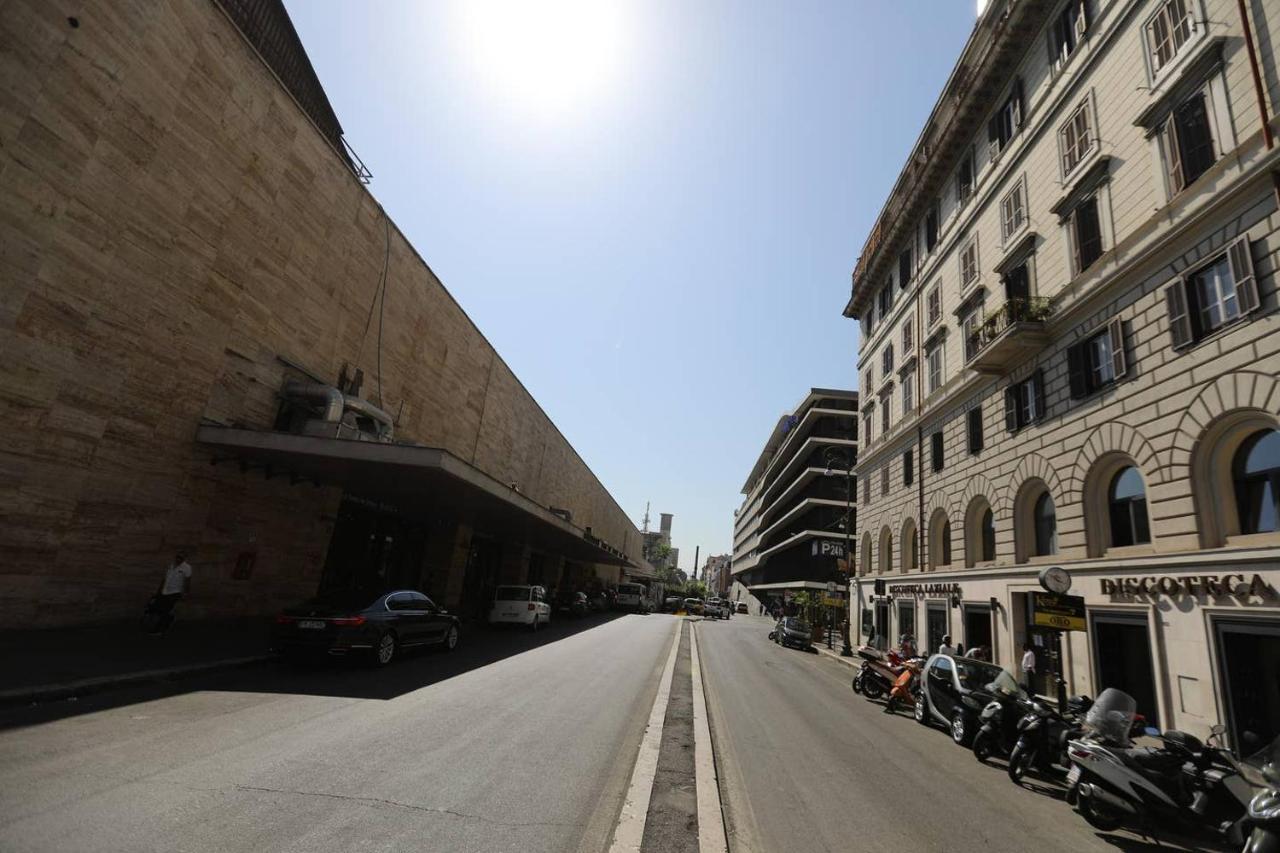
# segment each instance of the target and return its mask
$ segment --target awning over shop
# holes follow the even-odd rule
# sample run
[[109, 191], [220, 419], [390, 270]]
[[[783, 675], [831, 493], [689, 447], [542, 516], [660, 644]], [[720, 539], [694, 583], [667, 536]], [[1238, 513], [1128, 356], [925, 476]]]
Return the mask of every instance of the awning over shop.
[[[746, 588], [752, 592], [775, 592], [787, 590], [811, 590], [825, 593], [827, 589], [827, 583], [811, 581], [790, 581], [751, 585]], [[836, 592], [845, 592], [848, 587], [844, 584], [836, 584]]]
[[645, 571], [612, 546], [597, 539], [536, 502], [444, 450], [422, 446], [370, 442], [208, 425], [199, 426], [195, 440], [213, 450], [215, 461], [234, 461], [272, 477], [279, 476], [343, 488], [350, 494], [369, 500], [409, 517], [450, 516], [473, 526], [478, 530], [577, 561], [624, 566], [635, 573]]

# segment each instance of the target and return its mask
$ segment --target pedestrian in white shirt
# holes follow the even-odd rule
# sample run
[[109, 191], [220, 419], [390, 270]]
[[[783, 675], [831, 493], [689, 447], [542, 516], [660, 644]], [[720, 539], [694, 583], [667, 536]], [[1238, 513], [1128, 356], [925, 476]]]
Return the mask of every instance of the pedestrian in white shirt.
[[183, 552], [178, 552], [166, 571], [158, 592], [149, 610], [158, 617], [157, 629], [153, 633], [162, 634], [174, 623], [173, 611], [177, 603], [189, 589], [193, 571]]
[[1023, 673], [1024, 687], [1028, 694], [1034, 695], [1033, 683], [1036, 670], [1036, 657], [1031, 643], [1024, 643], [1023, 648], [1024, 652], [1021, 661], [1021, 668]]
[[950, 634], [943, 636], [941, 644], [938, 649], [938, 654], [953, 656], [956, 654], [956, 649], [952, 644]]

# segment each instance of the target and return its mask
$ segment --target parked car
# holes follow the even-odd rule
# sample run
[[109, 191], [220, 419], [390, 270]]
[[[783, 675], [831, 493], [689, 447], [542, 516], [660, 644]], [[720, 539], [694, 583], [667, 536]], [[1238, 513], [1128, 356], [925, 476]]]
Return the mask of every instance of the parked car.
[[570, 593], [567, 597], [559, 599], [556, 606], [556, 610], [561, 614], [575, 618], [579, 618], [587, 614], [590, 608], [585, 593], [580, 592]]
[[782, 617], [775, 628], [774, 636], [775, 642], [785, 647], [793, 647], [807, 650], [811, 645], [812, 638], [810, 625], [804, 620], [797, 617]]
[[744, 602], [738, 602], [736, 609], [737, 614], [749, 614], [748, 605]]
[[460, 635], [458, 619], [437, 606], [424, 594], [411, 590], [398, 590], [378, 595], [356, 592], [340, 592], [321, 595], [302, 604], [284, 609], [277, 615], [272, 636], [272, 649], [288, 657], [311, 653], [339, 656], [364, 653], [374, 665], [388, 665], [403, 650], [417, 646], [436, 645], [450, 651], [457, 647]]
[[690, 615], [704, 615], [705, 611], [705, 604], [701, 599], [695, 598], [685, 598], [683, 604], [685, 612]]
[[648, 590], [641, 584], [635, 583], [619, 583], [617, 589], [614, 607], [619, 610], [641, 613], [645, 611]]
[[532, 631], [536, 631], [540, 625], [550, 624], [553, 610], [547, 601], [544, 587], [525, 585], [505, 585], [497, 588], [488, 617], [489, 624], [517, 624], [527, 627]]
[[703, 615], [708, 618], [727, 618], [726, 608], [720, 599], [712, 597], [706, 600], [704, 604]]
[[663, 612], [671, 613], [675, 613], [683, 607], [683, 599], [677, 596], [672, 596], [665, 599], [663, 603]]
[[1003, 675], [1008, 676], [1007, 671], [992, 663], [945, 654], [935, 654], [927, 660], [921, 686], [921, 700], [914, 709], [915, 719], [925, 726], [940, 723], [948, 728], [954, 742], [967, 747], [979, 728], [979, 718], [983, 709], [993, 698], [988, 687]]

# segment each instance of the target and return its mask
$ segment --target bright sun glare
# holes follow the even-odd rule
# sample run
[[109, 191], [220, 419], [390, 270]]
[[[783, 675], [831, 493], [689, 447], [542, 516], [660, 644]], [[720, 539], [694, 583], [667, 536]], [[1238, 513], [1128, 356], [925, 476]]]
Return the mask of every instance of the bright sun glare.
[[617, 76], [623, 45], [622, 16], [618, 3], [602, 0], [464, 0], [458, 5], [463, 41], [461, 48], [474, 64], [476, 72], [497, 96], [510, 99], [522, 110], [545, 116], [556, 116], [584, 108], [587, 102], [607, 91]]

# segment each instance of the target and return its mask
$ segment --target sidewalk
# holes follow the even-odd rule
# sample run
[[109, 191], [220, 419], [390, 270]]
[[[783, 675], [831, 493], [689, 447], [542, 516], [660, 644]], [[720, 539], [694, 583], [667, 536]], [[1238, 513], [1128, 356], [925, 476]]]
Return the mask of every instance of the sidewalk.
[[191, 622], [180, 619], [163, 638], [141, 633], [136, 623], [128, 623], [76, 628], [0, 632], [0, 706], [76, 696], [126, 685], [255, 663], [268, 658], [270, 619], [260, 618]]

